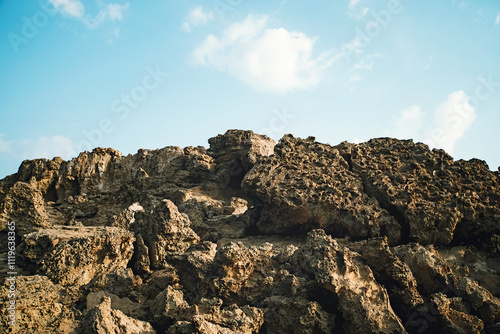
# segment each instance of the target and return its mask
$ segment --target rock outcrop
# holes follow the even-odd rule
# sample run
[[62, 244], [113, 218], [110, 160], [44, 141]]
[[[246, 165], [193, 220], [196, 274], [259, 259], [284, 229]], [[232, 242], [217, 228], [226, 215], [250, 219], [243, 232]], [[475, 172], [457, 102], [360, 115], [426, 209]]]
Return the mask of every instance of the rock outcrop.
[[17, 173], [0, 180], [0, 248], [2, 280], [0, 290], [1, 332], [44, 333], [267, 333], [498, 333], [500, 324], [500, 173], [490, 171], [485, 163], [477, 159], [455, 161], [442, 150], [430, 150], [425, 144], [380, 137], [358, 145], [344, 142], [336, 146], [316, 142], [313, 137], [302, 139], [287, 135], [276, 144], [272, 139], [249, 131], [231, 130], [208, 140], [211, 147], [167, 147], [156, 150], [139, 150], [137, 154], [125, 156], [111, 148], [97, 148], [66, 162], [60, 158], [23, 161]]

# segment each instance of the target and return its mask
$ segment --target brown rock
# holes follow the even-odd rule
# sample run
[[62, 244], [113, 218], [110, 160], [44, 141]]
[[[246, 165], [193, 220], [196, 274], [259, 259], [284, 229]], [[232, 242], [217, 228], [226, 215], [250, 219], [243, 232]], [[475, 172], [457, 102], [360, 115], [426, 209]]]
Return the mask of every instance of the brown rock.
[[404, 239], [417, 241], [422, 244], [437, 243], [447, 244], [452, 241], [457, 231], [461, 239], [474, 236], [488, 243], [492, 234], [499, 234], [500, 208], [492, 204], [500, 202], [500, 182], [484, 162], [478, 160], [464, 161], [455, 161], [442, 150], [430, 150], [426, 145], [408, 140], [399, 140], [388, 138], [379, 138], [351, 147], [350, 157], [353, 171], [360, 175], [368, 193], [379, 201], [383, 207], [388, 209], [396, 216], [403, 227]]
[[165, 199], [160, 202], [153, 202], [151, 206], [146, 208], [144, 212], [137, 212], [135, 216], [137, 220], [130, 226], [131, 230], [138, 234], [141, 234], [145, 244], [148, 248], [150, 257], [150, 265], [156, 268], [164, 261], [169, 254], [181, 253], [185, 251], [191, 244], [199, 242], [199, 238], [196, 234], [190, 227], [190, 222], [188, 216], [180, 213], [174, 203], [169, 200]]
[[43, 198], [42, 194], [38, 189], [36, 183], [17, 182], [9, 190], [0, 206], [0, 230], [6, 231], [9, 222], [14, 222], [16, 226], [16, 234], [21, 235], [27, 234], [45, 228], [49, 228], [55, 223], [60, 223], [64, 221], [64, 217], [55, 210], [47, 205]]
[[111, 299], [108, 297], [104, 297], [101, 303], [87, 312], [79, 329], [79, 333], [84, 334], [89, 333], [106, 334], [110, 333], [123, 334], [157, 334], [156, 330], [147, 322], [138, 320], [125, 315], [122, 311], [111, 309]]
[[255, 196], [265, 203], [257, 226], [264, 233], [295, 233], [307, 231], [316, 228], [322, 228], [336, 236], [348, 235], [357, 238], [364, 238], [380, 236], [387, 236], [391, 243], [396, 243], [400, 238], [400, 227], [394, 218], [385, 210], [380, 207], [377, 201], [365, 194], [361, 180], [349, 170], [349, 165], [336, 148], [315, 142], [313, 137], [304, 140], [295, 138], [291, 135], [285, 135], [275, 148], [275, 154], [260, 161], [245, 177], [242, 184], [245, 191], [250, 195]]
[[[14, 291], [15, 297], [11, 299], [8, 295], [11, 291], [11, 280], [4, 280], [0, 290], [0, 300], [2, 301], [0, 331], [8, 334], [12, 328], [17, 328], [17, 333], [45, 333], [49, 331], [55, 333], [73, 333], [78, 326], [81, 318], [81, 313], [69, 304], [66, 297], [68, 293], [67, 289], [59, 285], [55, 284], [45, 276], [36, 275], [32, 276], [15, 276], [15, 289]], [[15, 327], [11, 326], [8, 322], [14, 319], [9, 317], [10, 311], [7, 306], [11, 300], [15, 301]]]
[[327, 334], [332, 333], [335, 327], [335, 315], [325, 311], [318, 302], [312, 301], [299, 297], [291, 298], [287, 298], [280, 296], [273, 296], [266, 299], [264, 303], [266, 307], [265, 320], [263, 328], [266, 333], [271, 334], [291, 333], [300, 334], [318, 334], [322, 333]]
[[135, 239], [132, 233], [118, 228], [108, 227], [73, 227], [61, 226], [56, 228], [40, 230], [27, 235], [24, 241], [20, 246], [20, 253], [31, 269], [48, 277], [55, 282], [64, 286], [72, 285], [79, 286], [89, 283], [94, 277], [117, 269], [126, 267], [133, 253], [133, 243]]
[[355, 253], [340, 245], [322, 230], [314, 230], [308, 233], [307, 244], [294, 254], [296, 263], [303, 271], [314, 275], [314, 279], [325, 289], [332, 292], [337, 296], [340, 310], [345, 320], [344, 329], [346, 333], [401, 333], [405, 331], [401, 322], [392, 309], [386, 290], [376, 281], [370, 268], [362, 263]]

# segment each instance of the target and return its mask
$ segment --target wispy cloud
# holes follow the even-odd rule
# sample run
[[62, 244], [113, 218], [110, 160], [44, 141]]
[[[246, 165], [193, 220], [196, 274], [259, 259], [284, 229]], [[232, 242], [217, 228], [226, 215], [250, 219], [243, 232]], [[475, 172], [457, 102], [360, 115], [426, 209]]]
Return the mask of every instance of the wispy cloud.
[[188, 32], [191, 31], [191, 28], [200, 25], [205, 24], [210, 20], [212, 20], [215, 16], [213, 11], [208, 12], [204, 12], [202, 6], [197, 6], [191, 11], [186, 19], [183, 23], [182, 25], [182, 29]]
[[388, 134], [393, 137], [401, 139], [420, 139], [422, 135], [423, 120], [424, 114], [421, 110], [421, 106], [414, 105], [410, 107], [399, 111], [398, 116], [395, 121], [394, 128]]
[[356, 7], [357, 4], [360, 3], [361, 0], [349, 0], [349, 9], [354, 9], [352, 8]]
[[11, 147], [11, 143], [3, 138], [6, 135], [0, 134], [0, 153], [2, 153], [6, 154], [10, 153], [12, 149]]
[[319, 82], [321, 73], [341, 56], [329, 51], [321, 54], [315, 58], [312, 56], [315, 40], [300, 32], [293, 31], [291, 32], [283, 28], [266, 28], [269, 17], [264, 15], [259, 16], [249, 15], [244, 21], [231, 24], [219, 37], [208, 35], [202, 44], [193, 50], [189, 55], [190, 61], [194, 64], [211, 66], [221, 71], [226, 72], [248, 85], [258, 90], [283, 92], [295, 89], [304, 89], [314, 86]]
[[476, 116], [476, 109], [470, 105], [469, 99], [463, 90], [459, 90], [449, 94], [446, 100], [436, 108], [433, 114], [433, 119], [426, 121], [424, 115], [420, 107], [415, 105], [400, 111], [392, 128], [384, 132], [385, 135], [403, 139], [412, 139], [426, 143], [432, 148], [441, 148], [452, 155], [457, 141], [462, 138], [466, 131], [474, 121]]
[[371, 8], [364, 6], [359, 6], [361, 0], [349, 0], [348, 8], [349, 10], [348, 15], [352, 18], [359, 20], [363, 19], [369, 12]]
[[465, 132], [473, 122], [476, 116], [475, 109], [469, 103], [468, 98], [463, 89], [450, 94], [445, 102], [436, 109], [434, 123], [426, 134], [426, 142], [433, 147], [438, 147], [443, 149], [449, 153], [452, 153], [456, 142], [463, 136]]
[[422, 66], [422, 69], [425, 71], [429, 70], [433, 63], [435, 56], [434, 54], [433, 54], [428, 57], [428, 63], [427, 61], [426, 65]]
[[98, 13], [94, 16], [88, 14], [85, 7], [81, 1], [77, 0], [48, 0], [60, 14], [72, 17], [77, 19], [91, 29], [94, 29], [98, 27], [103, 23], [107, 21], [111, 22], [122, 21], [124, 13], [129, 7], [129, 3], [122, 4], [117, 4], [111, 3], [105, 4], [99, 1], [97, 1], [99, 8]]
[[495, 25], [500, 25], [500, 12], [499, 12], [496, 17], [495, 20]]
[[11, 156], [19, 160], [41, 158], [46, 158], [50, 159], [56, 156], [60, 156], [64, 159], [68, 159], [72, 157], [73, 152], [76, 152], [74, 143], [67, 137], [57, 135], [55, 136], [44, 136], [40, 137], [35, 140], [6, 140], [4, 135], [0, 134], [0, 153]]
[[122, 21], [124, 13], [129, 7], [129, 3], [123, 5], [115, 4], [108, 4], [101, 8], [96, 16], [93, 17], [89, 15], [83, 18], [82, 22], [88, 27], [92, 29], [98, 28], [102, 24], [107, 21], [115, 22], [118, 21]]
[[79, 18], [83, 17], [85, 10], [84, 6], [81, 1], [77, 0], [49, 0], [49, 1], [59, 13], [66, 15], [68, 15], [74, 17]]

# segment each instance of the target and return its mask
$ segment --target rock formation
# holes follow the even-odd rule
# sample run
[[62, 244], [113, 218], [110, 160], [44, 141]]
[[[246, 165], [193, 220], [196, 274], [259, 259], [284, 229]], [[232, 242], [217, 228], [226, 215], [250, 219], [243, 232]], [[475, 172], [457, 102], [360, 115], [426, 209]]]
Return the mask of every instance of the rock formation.
[[[126, 156], [113, 149], [96, 148], [69, 161], [40, 159], [23, 161], [17, 173], [0, 180], [0, 253], [2, 257], [0, 296], [2, 303], [0, 328], [4, 332], [35, 333], [277, 333], [500, 333], [500, 175], [478, 159], [455, 161], [446, 153], [409, 140], [378, 138], [358, 145], [344, 142], [336, 146], [316, 142], [314, 138], [299, 139], [287, 134], [276, 144], [272, 139], [249, 131], [230, 130], [209, 140], [210, 147], [167, 147]], [[15, 251], [8, 249], [15, 242]]]

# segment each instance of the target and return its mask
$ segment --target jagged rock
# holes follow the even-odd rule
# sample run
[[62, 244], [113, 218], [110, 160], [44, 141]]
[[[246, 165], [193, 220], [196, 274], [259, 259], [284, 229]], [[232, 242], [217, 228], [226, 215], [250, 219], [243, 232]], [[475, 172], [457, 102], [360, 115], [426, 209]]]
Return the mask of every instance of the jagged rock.
[[55, 282], [64, 286], [72, 285], [79, 286], [89, 283], [95, 277], [118, 268], [125, 268], [133, 253], [133, 243], [135, 239], [131, 232], [119, 228], [109, 227], [75, 227], [61, 226], [57, 228], [46, 229], [31, 233], [26, 236], [24, 242], [20, 246], [20, 252], [27, 266], [32, 270], [45, 275]]
[[263, 328], [265, 333], [272, 334], [290, 333], [301, 334], [327, 334], [332, 333], [335, 327], [335, 315], [325, 311], [318, 302], [308, 300], [302, 297], [288, 298], [280, 296], [272, 296], [264, 300], [264, 304], [266, 308], [265, 316], [265, 320]]
[[194, 308], [195, 312], [193, 319], [194, 328], [200, 333], [206, 334], [213, 333], [220, 333], [237, 334], [235, 333], [247, 334], [258, 333], [264, 321], [264, 316], [262, 310], [254, 307], [244, 306], [240, 308], [235, 303], [221, 310], [222, 301], [219, 299], [202, 299], [199, 305]]
[[131, 268], [124, 268], [120, 267], [108, 272], [97, 276], [88, 283], [85, 287], [86, 291], [93, 292], [104, 290], [109, 293], [115, 294], [120, 297], [129, 297], [134, 299], [134, 301], [142, 301], [141, 296], [135, 291], [142, 286], [143, 280], [138, 276], [134, 275]]
[[[54, 283], [45, 276], [35, 275], [33, 276], [15, 276], [14, 291], [14, 298], [9, 298], [9, 294], [12, 293], [11, 286], [14, 281], [6, 277], [0, 289], [0, 300], [2, 301], [0, 330], [5, 333], [10, 332], [8, 328], [13, 328], [8, 322], [14, 319], [18, 333], [48, 333], [49, 331], [55, 333], [73, 333], [76, 328], [81, 317], [81, 313], [73, 307], [67, 299], [67, 290], [63, 287]], [[12, 299], [16, 302], [13, 308], [15, 315], [15, 319], [8, 316], [12, 313], [8, 308]]]
[[193, 244], [184, 254], [174, 257], [171, 261], [176, 267], [183, 285], [188, 291], [195, 291], [201, 281], [205, 280], [208, 276], [217, 250], [217, 244], [207, 241], [197, 244]]
[[448, 263], [440, 256], [433, 246], [424, 246], [417, 244], [408, 244], [406, 245], [398, 246], [394, 248], [394, 252], [402, 261], [408, 265], [419, 286], [419, 289], [428, 295], [439, 292], [444, 292], [448, 295], [459, 296], [457, 284], [459, 283], [453, 275], [452, 270]]
[[[336, 146], [318, 143], [311, 137], [303, 140], [287, 134], [276, 146], [273, 140], [249, 131], [232, 130], [209, 140], [211, 148], [171, 146], [155, 150], [139, 150], [136, 154], [124, 156], [114, 149], [98, 148], [65, 162], [61, 158], [24, 160], [17, 173], [0, 180], [0, 274], [11, 271], [6, 259], [15, 259], [18, 324], [25, 333], [155, 332], [176, 333], [430, 333], [497, 333], [500, 327], [500, 172], [491, 172], [481, 160], [455, 161], [441, 150], [430, 150], [423, 144], [381, 137], [362, 144], [342, 143]], [[1, 329], [11, 330], [3, 307]], [[0, 290], [0, 301], [7, 302], [7, 282]], [[5, 229], [10, 220], [16, 223], [16, 236]]]
[[200, 187], [179, 191], [176, 202], [180, 212], [186, 213], [189, 217], [192, 223], [192, 227], [199, 236], [201, 240], [215, 241], [224, 238], [239, 238], [243, 236], [248, 226], [248, 215], [244, 215], [248, 207], [248, 203], [245, 199], [234, 197], [223, 199], [216, 199], [208, 194]]
[[498, 297], [500, 296], [500, 258], [494, 254], [489, 254], [483, 250], [480, 251], [474, 248], [470, 248], [463, 246], [456, 246], [449, 249], [438, 249], [440, 256], [451, 266], [455, 276], [460, 280], [466, 277], [476, 281], [485, 288], [492, 294]]
[[294, 233], [307, 231], [316, 228], [322, 228], [337, 236], [349, 235], [355, 238], [364, 238], [380, 236], [387, 236], [391, 243], [396, 243], [400, 238], [400, 226], [388, 212], [380, 207], [377, 201], [364, 193], [363, 185], [360, 179], [350, 171], [348, 162], [343, 158], [338, 150], [329, 145], [318, 143], [311, 137], [305, 140], [295, 138], [291, 135], [285, 135], [274, 149], [274, 155], [262, 159], [245, 177], [242, 183], [243, 189], [250, 195], [255, 196], [265, 203], [257, 226], [264, 233]]
[[458, 333], [476, 333], [478, 334], [483, 332], [484, 328], [484, 323], [474, 315], [471, 315], [464, 311], [464, 307], [459, 301], [447, 298], [444, 294], [438, 293], [433, 295], [431, 299], [432, 303], [432, 309], [439, 320], [438, 325], [442, 332], [451, 334]]
[[414, 240], [424, 244], [435, 243], [448, 244], [458, 232], [459, 239], [466, 239], [473, 236], [488, 244], [492, 234], [500, 234], [500, 208], [491, 204], [500, 202], [500, 181], [484, 162], [476, 159], [469, 161], [455, 161], [442, 150], [429, 150], [427, 145], [409, 140], [400, 140], [388, 138], [379, 138], [357, 145], [351, 145], [349, 154], [352, 164], [353, 171], [360, 175], [368, 193], [379, 200], [382, 206], [393, 212], [403, 226], [404, 239]]
[[263, 312], [259, 309], [251, 307], [245, 306], [241, 309], [234, 304], [222, 310], [221, 307], [223, 303], [221, 299], [214, 298], [210, 299], [202, 298], [198, 304], [191, 306], [185, 301], [182, 291], [173, 289], [170, 285], [165, 290], [158, 295], [153, 302], [151, 307], [154, 314], [154, 321], [163, 325], [176, 319], [184, 322], [175, 324], [169, 329], [169, 333], [181, 333], [188, 328], [193, 332], [198, 333], [257, 333], [262, 325], [263, 321]]
[[408, 265], [395, 255], [391, 250], [386, 239], [379, 238], [355, 243], [350, 243], [346, 246], [351, 250], [360, 253], [361, 257], [373, 272], [377, 282], [381, 283], [387, 290], [391, 301], [391, 305], [404, 322], [416, 307], [423, 304], [424, 300], [417, 289], [418, 285], [413, 274]]
[[136, 238], [135, 250], [133, 258], [132, 258], [134, 270], [140, 274], [149, 273], [150, 271], [150, 266], [149, 249], [145, 244], [141, 234], [138, 234]]
[[111, 309], [111, 299], [108, 297], [104, 297], [101, 303], [90, 310], [86, 314], [79, 329], [79, 333], [84, 334], [88, 333], [107, 334], [111, 333], [118, 334], [157, 334], [156, 330], [147, 322], [138, 320], [125, 315], [122, 311]]
[[253, 246], [247, 247], [241, 242], [236, 243], [232, 242], [219, 248], [215, 255], [212, 267], [212, 273], [216, 277], [209, 279], [209, 290], [215, 291], [217, 295], [227, 300], [246, 300], [250, 301], [267, 295], [271, 289], [274, 281], [275, 270], [272, 264], [272, 244], [267, 243], [259, 247]]
[[479, 315], [486, 325], [492, 325], [500, 321], [500, 300], [492, 295], [489, 291], [482, 287], [476, 282], [469, 279], [470, 278], [465, 278], [460, 283], [460, 291], [464, 300], [466, 300]]
[[140, 320], [144, 320], [148, 316], [148, 311], [145, 305], [135, 302], [131, 301], [128, 297], [121, 298], [115, 294], [103, 290], [99, 290], [95, 292], [90, 292], [86, 297], [86, 310], [90, 310], [100, 304], [103, 298], [109, 297], [111, 301], [111, 305], [113, 309], [118, 310], [122, 312], [126, 315]]
[[220, 135], [209, 139], [210, 149], [209, 147], [208, 154], [213, 157], [218, 165], [222, 165], [226, 167], [227, 175], [230, 181], [237, 183], [238, 177], [240, 182], [245, 172], [250, 170], [261, 157], [273, 154], [273, 148], [275, 144], [274, 140], [266, 136], [257, 134], [251, 131], [233, 130], [228, 130], [224, 135]]
[[190, 222], [188, 216], [179, 212], [178, 209], [172, 201], [165, 199], [160, 202], [152, 204], [151, 208], [146, 208], [144, 212], [137, 212], [135, 221], [130, 227], [132, 231], [141, 235], [149, 251], [151, 266], [156, 267], [170, 254], [181, 253], [185, 251], [191, 244], [199, 242], [199, 238], [196, 234], [190, 227]]
[[0, 205], [0, 231], [6, 231], [9, 222], [13, 221], [16, 226], [16, 233], [19, 235], [27, 234], [43, 228], [48, 228], [54, 224], [60, 223], [64, 221], [64, 217], [45, 203], [42, 193], [39, 191], [35, 182], [27, 183], [18, 181], [11, 187]]
[[188, 319], [192, 316], [192, 312], [190, 309], [189, 304], [185, 301], [183, 292], [175, 289], [170, 286], [168, 286], [165, 290], [158, 294], [152, 303], [151, 308], [152, 309], [154, 322], [164, 325], [176, 319]]
[[308, 233], [307, 244], [294, 253], [296, 264], [305, 272], [313, 275], [315, 280], [325, 289], [332, 292], [337, 296], [340, 309], [345, 320], [344, 328], [347, 333], [401, 333], [405, 331], [400, 319], [394, 314], [386, 290], [376, 281], [370, 268], [364, 264], [355, 254], [347, 248], [341, 246], [322, 230], [314, 230]]

